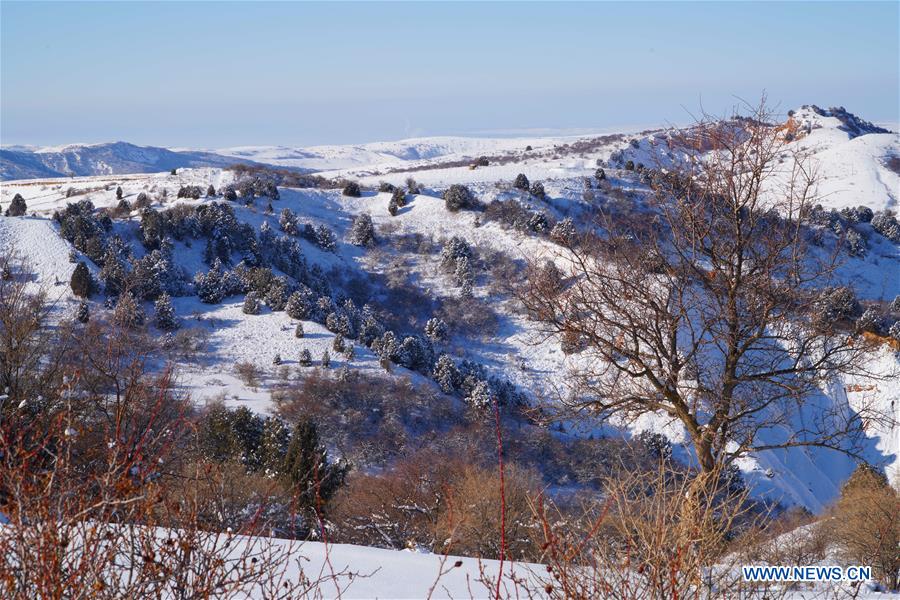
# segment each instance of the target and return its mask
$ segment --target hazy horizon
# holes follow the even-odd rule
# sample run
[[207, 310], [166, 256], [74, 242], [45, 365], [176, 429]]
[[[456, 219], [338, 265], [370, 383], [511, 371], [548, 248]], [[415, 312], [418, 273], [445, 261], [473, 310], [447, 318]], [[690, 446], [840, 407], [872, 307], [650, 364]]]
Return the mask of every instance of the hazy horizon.
[[117, 141], [168, 147], [213, 148], [256, 145], [301, 146], [362, 143], [428, 136], [498, 136], [489, 132], [578, 131], [649, 128], [685, 123], [700, 110], [723, 115], [742, 98], [752, 101], [764, 90], [783, 113], [802, 104], [841, 105], [870, 122], [900, 122], [898, 3], [388, 3], [48, 3], [0, 2], [2, 29], [0, 144], [40, 146]]

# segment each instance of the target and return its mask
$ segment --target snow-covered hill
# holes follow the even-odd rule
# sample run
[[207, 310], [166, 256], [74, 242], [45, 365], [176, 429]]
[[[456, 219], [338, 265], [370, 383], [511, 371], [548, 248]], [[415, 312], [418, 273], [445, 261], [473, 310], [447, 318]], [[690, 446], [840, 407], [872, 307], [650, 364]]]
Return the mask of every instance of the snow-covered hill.
[[[0, 218], [0, 248], [18, 250], [36, 271], [36, 281], [52, 287], [70, 311], [76, 302], [69, 288], [71, 244], [63, 240], [49, 217], [68, 203], [89, 197], [95, 207], [117, 207], [116, 187], [122, 187], [124, 200], [133, 204], [143, 192], [156, 208], [168, 208], [176, 203], [203, 204], [212, 200], [175, 199], [180, 187], [191, 185], [220, 189], [234, 180], [234, 172], [213, 167], [180, 169], [175, 176], [167, 172], [175, 160], [234, 162], [238, 158], [285, 166], [318, 169], [326, 176], [353, 178], [373, 189], [381, 180], [399, 185], [412, 175], [425, 188], [394, 216], [388, 212], [389, 193], [364, 192], [361, 198], [343, 196], [339, 189], [281, 188], [274, 215], [264, 213], [265, 199], [254, 206], [233, 205], [236, 218], [258, 230], [263, 223], [279, 231], [277, 211], [287, 207], [312, 226], [324, 225], [335, 232], [340, 243], [329, 253], [301, 238], [298, 242], [307, 261], [326, 272], [378, 281], [404, 274], [419, 287], [422, 302], [453, 303], [458, 291], [441, 269], [436, 254], [402, 252], [391, 240], [432, 240], [436, 244], [457, 235], [482, 255], [517, 261], [555, 254], [551, 241], [482, 219], [473, 212], [447, 213], [439, 189], [454, 183], [467, 183], [482, 201], [513, 199], [558, 219], [568, 215], [576, 217], [587, 207], [582, 178], [593, 175], [599, 160], [622, 199], [634, 199], [647, 190], [632, 172], [616, 168], [623, 159], [643, 160], [650, 166], [656, 133], [572, 138], [501, 139], [431, 138], [355, 146], [335, 146], [300, 149], [270, 147], [234, 148], [209, 154], [135, 148], [126, 144], [33, 151], [26, 155], [57, 174], [70, 163], [111, 173], [133, 167], [133, 174], [5, 182], [0, 191], [0, 205], [6, 209], [15, 193], [23, 196], [33, 217]], [[180, 378], [198, 402], [218, 396], [261, 412], [271, 411], [269, 394], [274, 377], [263, 377], [260, 386], [244, 384], [230, 367], [239, 362], [252, 362], [263, 371], [272, 371], [273, 354], [281, 354], [286, 365], [295, 368], [299, 344], [293, 333], [298, 321], [281, 311], [244, 315], [240, 295], [211, 306], [190, 295], [173, 299], [183, 325], [205, 330], [212, 352], [201, 362], [183, 367]], [[890, 159], [900, 157], [900, 136], [879, 132], [845, 113], [804, 108], [793, 113], [799, 134], [791, 145], [810, 152], [821, 168], [823, 203], [830, 209], [866, 205], [877, 211], [896, 207], [900, 176]], [[488, 272], [477, 279], [474, 293], [497, 312], [497, 328], [486, 335], [457, 334], [443, 347], [458, 359], [473, 359], [534, 397], [552, 396], [565, 386], [568, 358], [561, 350], [559, 340], [537, 338], [533, 326], [492, 297]], [[853, 467], [852, 461], [826, 450], [794, 449], [765, 452], [741, 464], [755, 492], [819, 512], [836, 494]], [[851, 258], [840, 274], [863, 300], [891, 300], [900, 293], [900, 245], [873, 233], [866, 256]], [[874, 402], [900, 417], [900, 382], [888, 379], [875, 382], [839, 381], [815, 400], [822, 406], [837, 404], [848, 408]], [[869, 429], [871, 460], [887, 465], [894, 478], [899, 478], [900, 431]], [[384, 243], [367, 252], [345, 242], [353, 216], [369, 212]], [[206, 271], [203, 245], [174, 242], [173, 256], [190, 277]], [[334, 335], [318, 322], [302, 321], [307, 334], [302, 343], [316, 360], [333, 345]], [[549, 201], [543, 203], [520, 195], [509, 185], [519, 172], [544, 183]], [[136, 239], [139, 212], [127, 212], [113, 224], [113, 232], [130, 242], [138, 259], [145, 251]], [[664, 432], [677, 443], [685, 440], [682, 431], [664, 419], [640, 421], [619, 432], [625, 436], [647, 429]], [[378, 356], [362, 346], [352, 362], [333, 355], [333, 366], [378, 371]], [[896, 354], [886, 347], [872, 353], [872, 370], [886, 375], [898, 366]], [[491, 155], [489, 165], [472, 168], [464, 158]], [[425, 378], [399, 367], [394, 375]]]
[[123, 174], [168, 171], [174, 168], [213, 166], [223, 167], [238, 163], [253, 163], [246, 159], [223, 156], [208, 152], [196, 151], [174, 151], [164, 148], [139, 146], [124, 142], [83, 145], [78, 144], [55, 147], [28, 149], [20, 147], [0, 149], [0, 179], [9, 180], [57, 177]]

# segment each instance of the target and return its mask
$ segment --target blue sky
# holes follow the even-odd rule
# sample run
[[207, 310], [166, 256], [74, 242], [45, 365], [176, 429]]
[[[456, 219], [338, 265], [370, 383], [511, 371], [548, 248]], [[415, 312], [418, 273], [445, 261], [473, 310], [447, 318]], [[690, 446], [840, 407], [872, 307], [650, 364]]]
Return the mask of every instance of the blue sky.
[[122, 140], [151, 145], [210, 147], [251, 144], [354, 143], [426, 135], [507, 133], [536, 129], [604, 129], [619, 126], [653, 126], [690, 121], [689, 109], [722, 113], [737, 102], [735, 97], [756, 98], [764, 88], [783, 111], [801, 104], [841, 105], [869, 120], [898, 122], [899, 3], [777, 3], [773, 2], [553, 3], [277, 3], [243, 2], [154, 3], [10, 2], [0, 2], [0, 144], [50, 144]]

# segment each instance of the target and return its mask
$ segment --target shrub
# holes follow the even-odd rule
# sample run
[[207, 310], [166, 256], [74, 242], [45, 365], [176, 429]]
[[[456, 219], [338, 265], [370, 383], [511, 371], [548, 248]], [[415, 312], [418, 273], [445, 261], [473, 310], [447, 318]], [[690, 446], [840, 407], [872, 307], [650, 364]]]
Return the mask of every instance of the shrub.
[[530, 190], [531, 195], [541, 200], [546, 200], [546, 194], [544, 186], [541, 182], [537, 182], [532, 183]]
[[392, 196], [392, 200], [396, 203], [398, 207], [404, 207], [406, 204], [406, 192], [402, 188], [398, 188], [393, 191]]
[[865, 240], [860, 233], [853, 229], [849, 229], [846, 234], [845, 238], [845, 242], [848, 252], [851, 256], [864, 257], [867, 252], [867, 245]]
[[406, 179], [405, 183], [408, 193], [412, 195], [416, 195], [421, 193], [421, 188], [414, 178], [410, 177]]
[[89, 270], [84, 262], [78, 262], [71, 277], [70, 284], [72, 290], [75, 295], [84, 298], [88, 298], [92, 294], [94, 287], [94, 283]]
[[878, 334], [882, 334], [884, 327], [884, 320], [878, 309], [871, 307], [864, 311], [862, 315], [856, 320], [856, 326], [859, 331], [869, 331]]
[[122, 186], [118, 186], [116, 190], [116, 198], [119, 200], [121, 200], [123, 196], [123, 191], [121, 187]]
[[304, 329], [302, 322], [298, 322], [296, 327], [295, 328], [295, 337], [298, 338], [303, 338], [305, 334]]
[[279, 225], [282, 231], [291, 236], [296, 236], [299, 234], [298, 221], [296, 214], [288, 208], [286, 207], [282, 209], [279, 218]]
[[235, 370], [242, 381], [245, 385], [251, 388], [256, 388], [259, 382], [258, 380], [260, 372], [257, 366], [253, 363], [249, 361], [242, 361], [235, 364]]
[[361, 192], [359, 184], [351, 181], [347, 183], [344, 187], [342, 191], [342, 195], [350, 197], [361, 197]]
[[323, 351], [323, 353], [321, 361], [321, 366], [324, 368], [329, 368], [330, 366], [330, 355], [327, 349]]
[[395, 186], [387, 182], [382, 182], [379, 183], [378, 191], [381, 193], [392, 193], [396, 190]]
[[895, 243], [900, 243], [900, 224], [893, 212], [889, 210], [876, 212], [871, 221], [871, 225], [874, 230]]
[[81, 323], [87, 323], [90, 318], [90, 313], [88, 303], [82, 299], [79, 303], [74, 315], [75, 320]]
[[371, 217], [368, 213], [362, 213], [353, 218], [348, 237], [351, 244], [362, 247], [374, 245], [375, 241], [375, 232], [373, 223]]
[[460, 184], [454, 184], [444, 192], [443, 197], [447, 209], [451, 212], [456, 212], [463, 209], [467, 209], [476, 208], [478, 205], [477, 201], [468, 187]]
[[213, 185], [211, 184], [210, 184], [207, 189], [206, 194], [207, 197], [215, 197], [216, 195], [216, 191]]
[[822, 292], [814, 305], [814, 310], [817, 317], [822, 323], [830, 324], [836, 321], [849, 320], [860, 314], [860, 306], [852, 289], [848, 287], [838, 287], [836, 288], [830, 288]]
[[600, 168], [597, 168], [594, 175], [598, 183], [603, 181], [606, 179], [606, 175], [604, 169]]
[[634, 162], [631, 160], [627, 160], [624, 166], [625, 170], [633, 171], [635, 168]]
[[524, 191], [528, 191], [530, 186], [529, 180], [524, 174], [520, 173], [516, 177], [513, 184], [514, 188]]
[[388, 211], [391, 216], [396, 216], [399, 210], [399, 206], [392, 196], [388, 204]]

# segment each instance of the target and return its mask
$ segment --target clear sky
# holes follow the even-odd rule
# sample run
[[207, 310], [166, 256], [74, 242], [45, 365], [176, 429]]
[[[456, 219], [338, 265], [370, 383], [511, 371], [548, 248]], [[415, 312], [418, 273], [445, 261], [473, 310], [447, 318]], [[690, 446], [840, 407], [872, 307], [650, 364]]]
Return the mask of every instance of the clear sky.
[[870, 121], [900, 122], [898, 90], [900, 2], [871, 3], [677, 2], [655, 3], [376, 3], [273, 3], [247, 2], [149, 3], [18, 2], [0, 1], [0, 142], [4, 144], [51, 144], [121, 140], [154, 145], [204, 147], [261, 144], [353, 143], [427, 135], [464, 135], [551, 129], [601, 129], [619, 126], [653, 126], [690, 121], [688, 109], [724, 113], [739, 97], [756, 98], [764, 88], [783, 111], [805, 103], [840, 105]]

